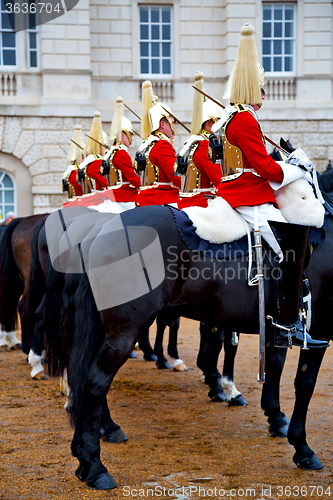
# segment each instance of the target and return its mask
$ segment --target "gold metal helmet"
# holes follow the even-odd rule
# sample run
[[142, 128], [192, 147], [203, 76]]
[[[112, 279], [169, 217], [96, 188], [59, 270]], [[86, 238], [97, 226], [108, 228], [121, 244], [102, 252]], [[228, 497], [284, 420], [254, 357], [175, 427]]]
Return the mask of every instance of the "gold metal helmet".
[[259, 64], [253, 26], [246, 24], [241, 29], [237, 55], [235, 64], [229, 79], [225, 93], [223, 98], [229, 98], [231, 103], [261, 104], [261, 89], [264, 89], [264, 70]]
[[[103, 131], [102, 129], [101, 114], [99, 111], [95, 111], [93, 120], [91, 128], [89, 134], [93, 139], [88, 138], [83, 155], [87, 156], [90, 154], [100, 154], [101, 150], [101, 146], [94, 139], [96, 139], [100, 143], [104, 144]], [[104, 149], [103, 151], [102, 153], [104, 153]]]
[[211, 120], [214, 122], [218, 121], [221, 118], [225, 115], [226, 115], [222, 107], [217, 104], [211, 100], [207, 98], [204, 102], [203, 107], [202, 119], [202, 123], [203, 125], [206, 121]]
[[170, 126], [173, 133], [174, 133], [174, 129], [173, 124], [170, 119], [170, 113], [172, 114], [170, 107], [162, 102], [158, 103], [158, 97], [153, 95], [152, 90], [152, 84], [149, 80], [142, 83], [142, 103], [141, 126], [141, 134], [143, 139], [147, 139], [151, 133], [157, 130], [160, 126], [160, 122], [162, 118], [166, 118]]
[[122, 133], [123, 131], [126, 135], [129, 141], [129, 144], [132, 144], [132, 138], [134, 133], [132, 123], [126, 116], [123, 116], [122, 118], [121, 127]]
[[81, 125], [77, 124], [74, 131], [72, 138], [74, 142], [71, 142], [70, 146], [66, 160], [66, 165], [73, 164], [79, 165], [83, 160], [83, 153], [85, 146], [85, 144], [82, 136]]

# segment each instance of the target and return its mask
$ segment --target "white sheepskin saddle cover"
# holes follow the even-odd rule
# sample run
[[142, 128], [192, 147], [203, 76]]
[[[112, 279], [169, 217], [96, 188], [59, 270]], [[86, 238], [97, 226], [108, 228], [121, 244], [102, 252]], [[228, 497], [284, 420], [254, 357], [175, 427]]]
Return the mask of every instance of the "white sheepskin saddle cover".
[[[190, 219], [196, 228], [196, 232], [200, 238], [207, 240], [212, 243], [217, 244], [228, 243], [242, 238], [246, 233], [246, 226], [252, 231], [251, 226], [243, 220], [239, 213], [235, 210], [220, 196], [212, 200], [208, 200], [208, 207], [190, 207], [183, 209]], [[299, 179], [283, 187], [275, 192], [275, 196], [280, 209], [284, 217], [289, 223], [312, 226], [318, 228], [323, 225], [325, 211], [323, 206], [315, 196], [309, 183], [303, 179]]]

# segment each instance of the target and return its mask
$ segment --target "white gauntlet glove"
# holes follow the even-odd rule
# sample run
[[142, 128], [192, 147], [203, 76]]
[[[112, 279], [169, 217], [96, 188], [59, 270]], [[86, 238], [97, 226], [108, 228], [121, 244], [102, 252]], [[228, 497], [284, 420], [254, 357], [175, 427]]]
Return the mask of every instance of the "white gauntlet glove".
[[315, 168], [313, 164], [305, 154], [303, 150], [300, 148], [298, 148], [291, 153], [286, 160], [285, 163], [294, 165], [299, 167], [309, 172], [310, 172], [316, 169]]
[[305, 171], [303, 177], [303, 178], [313, 186], [316, 196], [322, 204], [324, 204], [324, 200], [322, 196], [321, 192], [319, 188], [316, 169], [313, 164], [305, 154], [301, 148], [298, 148], [291, 153], [286, 160], [285, 163], [296, 166], [300, 168]]

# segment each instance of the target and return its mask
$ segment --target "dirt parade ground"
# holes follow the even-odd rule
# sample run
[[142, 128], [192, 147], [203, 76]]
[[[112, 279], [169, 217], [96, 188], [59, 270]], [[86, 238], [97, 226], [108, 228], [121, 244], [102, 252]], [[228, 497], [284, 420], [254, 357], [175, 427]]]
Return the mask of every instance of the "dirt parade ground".
[[[309, 410], [307, 422], [307, 441], [324, 465], [323, 471], [308, 472], [298, 469], [291, 460], [295, 450], [284, 440], [269, 437], [267, 423], [260, 406], [261, 385], [257, 382], [259, 342], [258, 336], [242, 335], [236, 362], [236, 385], [248, 402], [248, 407], [230, 407], [225, 403], [212, 403], [207, 396], [208, 390], [195, 363], [199, 344], [198, 322], [181, 319], [179, 352], [189, 369], [184, 373], [156, 369], [154, 363], [144, 361], [141, 351], [137, 351], [138, 357], [127, 361], [117, 375], [108, 397], [112, 416], [128, 437], [128, 442], [121, 444], [100, 443], [102, 460], [117, 483], [117, 488], [108, 492], [91, 490], [77, 479], [74, 473], [78, 463], [69, 450], [72, 434], [64, 408], [65, 398], [59, 393], [59, 379], [32, 380], [26, 357], [21, 351], [0, 352], [1, 391], [0, 418], [0, 500], [71, 500], [145, 498], [190, 499], [226, 498], [235, 499], [279, 499], [296, 498], [333, 499], [333, 381], [333, 347], [327, 350]], [[293, 348], [288, 354], [281, 387], [282, 409], [290, 419], [294, 401], [293, 381], [296, 371], [299, 349]], [[151, 342], [154, 338], [154, 326], [151, 330]], [[221, 371], [223, 359], [221, 355], [219, 366]]]

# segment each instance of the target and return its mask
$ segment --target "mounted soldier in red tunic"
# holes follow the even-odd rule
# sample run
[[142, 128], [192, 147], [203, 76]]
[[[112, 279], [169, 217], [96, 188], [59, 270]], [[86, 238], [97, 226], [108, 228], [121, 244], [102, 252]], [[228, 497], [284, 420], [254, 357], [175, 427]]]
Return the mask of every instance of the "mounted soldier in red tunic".
[[141, 181], [139, 175], [135, 172], [128, 149], [132, 143], [133, 133], [133, 129], [131, 121], [125, 116], [123, 116], [123, 97], [118, 97], [116, 101], [116, 106], [110, 130], [109, 140], [110, 148], [105, 154], [101, 163], [100, 172], [108, 181], [109, 187], [105, 193], [107, 197], [112, 203], [112, 208], [115, 214], [135, 207], [135, 200], [141, 185]]
[[179, 198], [179, 192], [181, 180], [180, 177], [175, 175], [174, 169], [177, 157], [172, 143], [174, 136], [174, 119], [170, 108], [163, 103], [157, 103], [157, 97], [152, 95], [152, 85], [150, 81], [145, 81], [142, 86], [142, 102], [141, 135], [145, 139], [136, 156], [135, 165], [136, 171], [144, 171], [143, 185], [136, 199], [136, 205], [141, 206], [170, 204], [177, 206]]
[[[177, 160], [178, 165], [177, 170], [182, 173], [179, 169], [179, 162], [183, 163], [187, 166], [185, 176], [185, 182], [183, 191], [180, 195], [179, 208], [182, 209], [191, 206], [195, 206], [208, 207], [208, 199], [207, 195], [215, 196], [215, 188], [221, 181], [222, 175], [221, 166], [211, 161], [208, 155], [209, 136], [212, 134], [212, 125], [224, 116], [227, 117], [222, 107], [209, 100], [204, 100], [204, 96], [199, 92], [195, 91], [194, 95], [191, 130], [191, 136], [185, 144], [179, 154]], [[195, 76], [195, 87], [202, 91], [204, 87], [203, 73], [198, 71]]]
[[106, 149], [103, 145], [107, 139], [107, 134], [103, 133], [100, 111], [95, 111], [93, 121], [84, 151], [84, 159], [79, 166], [78, 178], [84, 183], [84, 194], [88, 194], [93, 190], [99, 191], [107, 188], [108, 184], [107, 180], [100, 172], [101, 165]]
[[[300, 293], [304, 261], [307, 246], [308, 226], [288, 224], [280, 211], [273, 191], [297, 179], [304, 178], [308, 180], [309, 173], [295, 164], [274, 161], [267, 153], [263, 136], [256, 112], [260, 109], [264, 95], [264, 70], [259, 66], [253, 27], [245, 24], [242, 29], [236, 61], [228, 85], [225, 97], [230, 99], [230, 106], [226, 108], [229, 118], [220, 125], [216, 124], [213, 130], [222, 136], [223, 150], [223, 168], [224, 176], [221, 183], [217, 186], [216, 192], [241, 214], [262, 236], [266, 240], [277, 255], [279, 274], [281, 278], [276, 280], [275, 298], [277, 309], [275, 329], [275, 343], [276, 347], [302, 346], [306, 335], [307, 347], [327, 347], [327, 342], [314, 340], [306, 333], [304, 326], [299, 319]], [[230, 165], [233, 172], [230, 176]]]
[[67, 157], [66, 161], [67, 167], [63, 175], [62, 184], [63, 193], [68, 192], [68, 199], [78, 196], [82, 196], [83, 192], [82, 186], [77, 178], [78, 168], [83, 158], [83, 153], [85, 146], [83, 139], [81, 130], [81, 126], [77, 124], [74, 131], [72, 140]]

